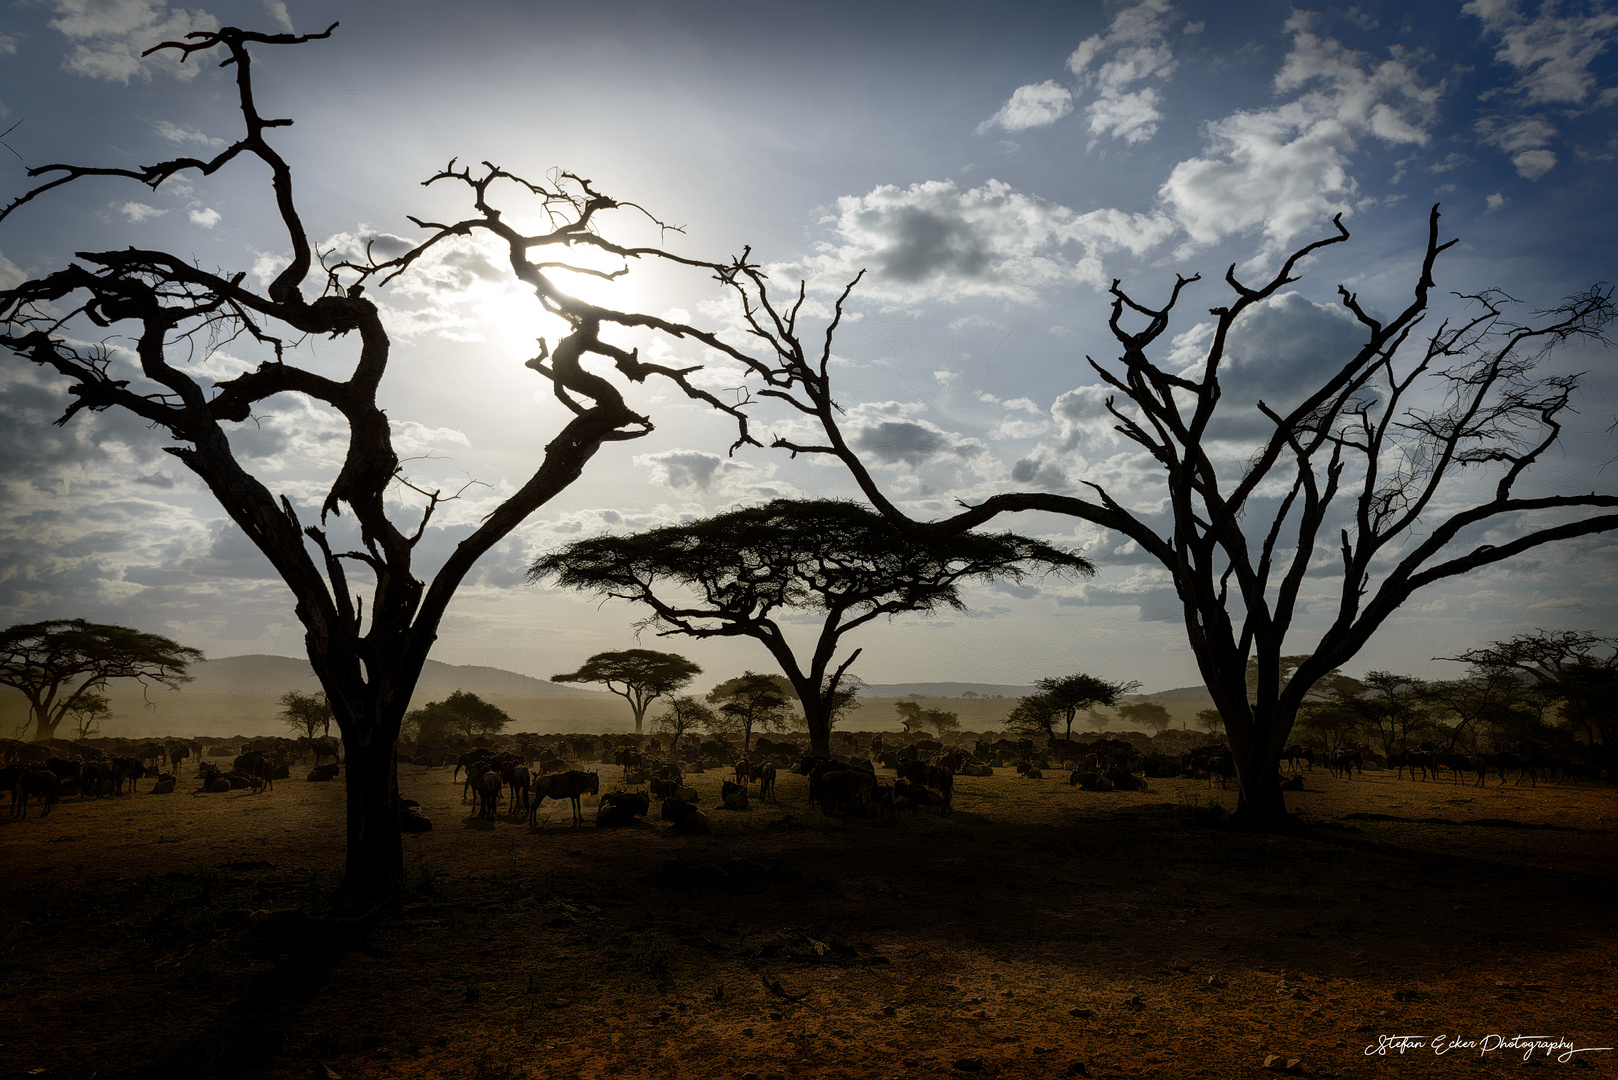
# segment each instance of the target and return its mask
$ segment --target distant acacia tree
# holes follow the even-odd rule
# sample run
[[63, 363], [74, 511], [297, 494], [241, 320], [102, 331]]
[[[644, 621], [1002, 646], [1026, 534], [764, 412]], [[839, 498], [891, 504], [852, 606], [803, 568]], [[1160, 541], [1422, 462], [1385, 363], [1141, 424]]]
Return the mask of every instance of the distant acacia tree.
[[[346, 899], [362, 909], [398, 893], [405, 884], [395, 748], [410, 699], [454, 594], [479, 559], [578, 478], [602, 445], [646, 436], [654, 423], [628, 406], [620, 387], [653, 381], [730, 417], [738, 424], [738, 443], [753, 443], [741, 409], [692, 383], [693, 368], [656, 364], [614, 339], [631, 330], [718, 343], [693, 326], [583, 301], [562, 287], [567, 274], [614, 282], [641, 260], [706, 268], [654, 246], [628, 246], [609, 239], [611, 221], [624, 211], [668, 229], [640, 207], [611, 198], [579, 175], [558, 171], [539, 184], [485, 162], [475, 170], [452, 161], [424, 182], [461, 191], [471, 205], [464, 218], [440, 222], [411, 218], [425, 236], [393, 259], [320, 260], [304, 222], [291, 167], [268, 137], [293, 121], [262, 117], [253, 92], [253, 58], [263, 48], [301, 45], [329, 37], [336, 23], [319, 34], [262, 33], [226, 26], [155, 46], [186, 60], [212, 54], [232, 71], [243, 132], [205, 159], [185, 156], [142, 166], [44, 165], [28, 175], [47, 178], [0, 209], [0, 221], [66, 183], [201, 184], [218, 172], [258, 169], [281, 240], [263, 235], [255, 247], [286, 248], [285, 261], [262, 289], [250, 283], [249, 268], [208, 270], [204, 256], [131, 248], [63, 254], [61, 268], [0, 291], [0, 347], [67, 380], [69, 399], [60, 422], [107, 409], [126, 411], [171, 444], [163, 448], [202, 480], [231, 520], [265, 556], [292, 593], [308, 655], [344, 740], [347, 819]], [[524, 365], [548, 385], [568, 414], [524, 476], [458, 540], [428, 581], [422, 579], [416, 552], [438, 507], [454, 496], [411, 482], [396, 451], [382, 383], [393, 357], [383, 314], [366, 293], [471, 240], [496, 245], [515, 280], [534, 290], [537, 317], [558, 321], [561, 333]], [[314, 522], [246, 469], [230, 436], [289, 397], [341, 418], [348, 428], [348, 447]], [[221, 382], [209, 358], [223, 342], [257, 365]], [[351, 513], [359, 534], [351, 547], [332, 544], [326, 519]], [[306, 361], [314, 343], [331, 338], [357, 339], [357, 346], [325, 345]], [[128, 351], [97, 344], [115, 337], [131, 344]], [[349, 185], [343, 174], [312, 190]]]
[[593, 654], [577, 671], [552, 676], [550, 681], [560, 683], [602, 683], [611, 692], [626, 699], [633, 711], [636, 734], [642, 734], [644, 715], [653, 700], [671, 695], [687, 686], [703, 670], [699, 665], [677, 654], [644, 649], [631, 649]]
[[406, 722], [417, 734], [418, 741], [436, 741], [453, 732], [474, 739], [501, 732], [513, 721], [506, 711], [471, 692], [457, 690], [442, 701], [432, 702], [406, 715]]
[[719, 706], [710, 724], [710, 729], [722, 733], [740, 732], [743, 737], [743, 754], [750, 750], [753, 731], [783, 731], [792, 717], [792, 702], [795, 697], [791, 683], [779, 675], [747, 671], [742, 675], [721, 683], [708, 693], [707, 700]]
[[1071, 739], [1073, 723], [1077, 713], [1100, 707], [1115, 706], [1122, 695], [1139, 688], [1139, 682], [1112, 682], [1080, 672], [1060, 677], [1049, 677], [1036, 680], [1035, 687], [1056, 709], [1065, 725], [1065, 738]]
[[1375, 735], [1385, 756], [1410, 747], [1424, 729], [1432, 728], [1433, 688], [1420, 679], [1388, 671], [1371, 671], [1359, 680], [1346, 684], [1330, 697], [1361, 717], [1367, 730]]
[[1609, 767], [1618, 760], [1618, 638], [1581, 631], [1536, 631], [1463, 653], [1458, 659], [1473, 665], [1475, 671], [1512, 670], [1557, 704], [1562, 721], [1584, 739], [1587, 751]]
[[[1220, 378], [1241, 318], [1293, 282], [1301, 262], [1350, 236], [1337, 218], [1337, 234], [1295, 250], [1268, 280], [1251, 287], [1227, 270], [1231, 301], [1208, 309], [1215, 319], [1201, 360], [1188, 368], [1169, 330], [1181, 296], [1200, 276], [1178, 277], [1164, 301], [1144, 304], [1113, 282], [1109, 327], [1121, 356], [1115, 365], [1089, 364], [1113, 395], [1105, 402], [1117, 429], [1161, 467], [1168, 500], [1145, 499], [1086, 480], [1075, 494], [1057, 490], [996, 493], [943, 520], [915, 521], [888, 497], [840, 428], [844, 418], [831, 387], [832, 339], [857, 276], [837, 300], [822, 343], [806, 346], [797, 322], [807, 294], [778, 307], [763, 271], [744, 254], [721, 272], [739, 295], [748, 330], [775, 367], [762, 391], [817, 419], [825, 441], [777, 438], [774, 445], [796, 454], [829, 455], [842, 461], [874, 506], [910, 537], [939, 541], [1011, 512], [1040, 511], [1081, 519], [1127, 537], [1171, 574], [1192, 653], [1228, 734], [1240, 789], [1237, 820], [1259, 828], [1289, 828], [1278, 766], [1300, 708], [1316, 682], [1353, 657], [1414, 593], [1426, 587], [1555, 542], [1618, 529], [1618, 496], [1565, 485], [1545, 494], [1519, 494], [1518, 485], [1558, 440], [1579, 376], [1537, 374], [1536, 367], [1551, 348], [1571, 340], [1603, 341], [1614, 312], [1612, 288], [1595, 285], [1520, 323], [1509, 317], [1510, 298], [1495, 290], [1470, 295], [1472, 311], [1418, 336], [1428, 312], [1437, 258], [1456, 241], [1440, 242], [1438, 207], [1430, 213], [1426, 246], [1408, 305], [1386, 317], [1373, 316], [1346, 287], [1338, 290], [1363, 343], [1318, 360], [1319, 380], [1283, 412], [1265, 401], [1233, 401]], [[1280, 667], [1307, 577], [1317, 576], [1328, 558], [1341, 568], [1335, 611], [1323, 617], [1311, 602], [1311, 623], [1321, 622], [1318, 645], [1287, 680]], [[1264, 425], [1251, 453], [1225, 453], [1229, 420]], [[1482, 497], [1471, 501], [1454, 488], [1463, 471], [1478, 479]], [[1251, 694], [1245, 677], [1250, 658], [1258, 663]]]
[[293, 730], [312, 740], [316, 737], [317, 729], [320, 735], [327, 735], [333, 718], [332, 709], [324, 694], [317, 692], [312, 693], [293, 690], [283, 694], [280, 699], [282, 721]]
[[1161, 733], [1168, 729], [1172, 721], [1172, 716], [1168, 709], [1158, 702], [1145, 701], [1119, 704], [1116, 708], [1119, 715], [1125, 723], [1139, 725]]
[[[840, 500], [778, 500], [683, 525], [673, 525], [625, 536], [601, 536], [573, 543], [536, 561], [529, 569], [530, 581], [554, 579], [561, 585], [646, 605], [653, 612], [646, 621], [664, 635], [755, 637], [770, 651], [802, 704], [814, 754], [829, 754], [833, 710], [843, 679], [861, 650], [836, 663], [836, 655], [842, 636], [880, 617], [964, 607], [958, 589], [965, 581], [1021, 580], [1027, 567], [1038, 566], [1055, 573], [1090, 574], [1094, 568], [1081, 556], [1017, 534], [962, 533], [941, 542], [917, 543], [863, 506]], [[800, 662], [781, 625], [782, 616], [794, 611], [816, 612], [822, 620], [806, 664]]]
[[689, 732], [713, 731], [717, 718], [715, 711], [694, 695], [681, 695], [670, 698], [666, 703], [665, 710], [653, 720], [654, 729], [671, 735], [670, 753], [677, 751], [679, 740]]
[[1036, 693], [1019, 699], [1003, 721], [1003, 726], [1008, 733], [1032, 739], [1043, 738], [1047, 743], [1055, 741], [1057, 726], [1064, 721], [1065, 711], [1059, 702], [1050, 695], [1042, 693]]
[[204, 659], [200, 650], [180, 645], [169, 638], [125, 627], [75, 619], [19, 624], [0, 633], [0, 683], [22, 691], [31, 706], [28, 724], [36, 741], [54, 738], [63, 720], [72, 714], [92, 725], [109, 712], [104, 696], [94, 703], [112, 679], [134, 679], [144, 686], [159, 685], [174, 690], [192, 678], [187, 672], [189, 665]]
[[937, 708], [923, 708], [917, 701], [905, 700], [894, 704], [905, 732], [918, 733], [930, 728], [940, 736], [950, 731], [959, 730], [961, 725], [958, 713]]
[[80, 697], [68, 712], [74, 724], [74, 739], [83, 739], [101, 733], [101, 723], [111, 715], [110, 700], [103, 694], [88, 694]]

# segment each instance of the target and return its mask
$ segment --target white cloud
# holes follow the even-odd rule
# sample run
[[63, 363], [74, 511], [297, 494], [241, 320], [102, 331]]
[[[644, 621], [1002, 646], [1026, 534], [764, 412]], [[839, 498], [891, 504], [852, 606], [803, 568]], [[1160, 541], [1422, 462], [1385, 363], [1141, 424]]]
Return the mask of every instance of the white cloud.
[[1122, 11], [1115, 17], [1106, 35], [1088, 37], [1069, 58], [1068, 68], [1088, 88], [1093, 89], [1098, 97], [1086, 108], [1091, 133], [1097, 136], [1110, 135], [1132, 144], [1152, 139], [1162, 115], [1158, 110], [1159, 94], [1155, 87], [1134, 88], [1136, 84], [1148, 80], [1167, 80], [1178, 65], [1168, 44], [1168, 22], [1174, 10], [1168, 0], [1146, 0]]
[[1277, 92], [1294, 95], [1271, 108], [1238, 112], [1208, 125], [1210, 153], [1179, 163], [1159, 192], [1162, 199], [1195, 243], [1212, 243], [1231, 235], [1262, 230], [1270, 250], [1278, 249], [1335, 213], [1351, 211], [1357, 187], [1347, 168], [1362, 140], [1374, 138], [1387, 143], [1426, 144], [1441, 87], [1422, 83], [1412, 62], [1398, 51], [1382, 62], [1314, 33], [1312, 13], [1298, 12], [1287, 22], [1295, 41], [1274, 81]]
[[1556, 165], [1557, 158], [1553, 151], [1541, 149], [1527, 151], [1513, 156], [1511, 160], [1520, 175], [1532, 181], [1540, 179]]
[[0, 56], [16, 54], [18, 39], [16, 35], [0, 33]]
[[1513, 70], [1514, 78], [1499, 96], [1507, 99], [1510, 116], [1488, 116], [1477, 125], [1481, 140], [1508, 153], [1520, 176], [1538, 181], [1555, 166], [1558, 157], [1547, 148], [1558, 132], [1540, 110], [1553, 106], [1564, 112], [1587, 104], [1594, 94], [1596, 105], [1606, 104], [1615, 89], [1597, 91], [1597, 79], [1590, 66], [1611, 45], [1618, 26], [1618, 15], [1592, 2], [1584, 14], [1563, 15], [1553, 0], [1547, 0], [1533, 17], [1524, 16], [1516, 0], [1470, 0], [1462, 9], [1482, 22], [1485, 32], [1498, 42], [1495, 59]]
[[215, 210], [208, 208], [199, 210], [194, 209], [189, 212], [189, 218], [192, 223], [206, 229], [213, 229], [221, 219], [221, 215]]
[[774, 479], [774, 465], [759, 468], [746, 462], [705, 451], [690, 449], [678, 449], [658, 453], [635, 456], [632, 460], [635, 466], [648, 470], [652, 481], [692, 497], [702, 496], [714, 501], [749, 503], [781, 497], [799, 497], [802, 493], [796, 486]]
[[1007, 131], [1019, 131], [1048, 126], [1070, 113], [1073, 108], [1071, 92], [1051, 79], [1041, 83], [1025, 85], [1016, 89], [1009, 100], [992, 116], [977, 127], [976, 133], [981, 135], [997, 127]]
[[182, 64], [176, 51], [168, 50], [143, 58], [140, 54], [163, 41], [179, 41], [192, 31], [217, 29], [218, 21], [204, 10], [190, 12], [145, 0], [53, 0], [57, 16], [49, 25], [77, 44], [64, 62], [64, 68], [77, 74], [125, 84], [134, 76], [150, 79], [153, 68], [165, 70], [181, 79], [192, 79], [204, 65], [194, 60]]
[[225, 147], [225, 140], [210, 136], [191, 126], [178, 124], [164, 120], [159, 120], [152, 123], [154, 130], [162, 137], [171, 142], [179, 144], [193, 142], [209, 147]]
[[[1090, 130], [1095, 136], [1109, 135], [1132, 144], [1147, 141], [1155, 135], [1161, 115], [1157, 88], [1136, 86], [1147, 80], [1166, 80], [1177, 66], [1168, 42], [1168, 21], [1174, 10], [1168, 0], [1144, 0], [1116, 15], [1107, 32], [1087, 38], [1070, 57], [1067, 66], [1083, 90], [1093, 91], [1096, 97], [1086, 109]], [[1049, 126], [1074, 111], [1074, 93], [1053, 79], [1019, 87], [998, 111], [975, 130], [979, 136], [992, 130], [1021, 131]], [[1186, 27], [1186, 33], [1197, 33], [1201, 28]]]
[[930, 421], [917, 416], [923, 406], [888, 401], [867, 403], [849, 410], [845, 427], [850, 434], [850, 442], [876, 464], [897, 465], [901, 463], [915, 469], [933, 462], [966, 463], [985, 454], [988, 447], [978, 439], [949, 432]]
[[1496, 192], [1486, 197], [1486, 212], [1493, 212], [1498, 210], [1504, 206], [1507, 200], [1503, 194]]
[[288, 33], [294, 33], [294, 25], [290, 17], [285, 3], [281, 0], [265, 0], [266, 11], [282, 30]]
[[1141, 254], [1173, 235], [1174, 225], [1161, 214], [1131, 214], [1107, 208], [1082, 215], [1064, 206], [1019, 193], [1001, 181], [990, 180], [980, 187], [962, 189], [951, 181], [933, 181], [902, 188], [890, 185], [838, 200], [835, 243], [822, 244], [804, 269], [842, 281], [860, 267], [873, 271], [866, 295], [899, 300], [926, 298], [955, 300], [976, 296], [1026, 300], [1043, 287], [1066, 282], [1106, 283], [1100, 256], [1119, 249]]
[[168, 211], [130, 200], [121, 205], [118, 209], [129, 221], [138, 223], [156, 217], [164, 215]]
[[1499, 40], [1495, 59], [1513, 68], [1517, 74], [1511, 90], [1529, 104], [1581, 105], [1589, 98], [1597, 83], [1590, 64], [1611, 45], [1614, 30], [1618, 28], [1618, 13], [1605, 11], [1593, 3], [1588, 14], [1563, 16], [1554, 2], [1543, 3], [1536, 17], [1524, 17], [1516, 0], [1469, 0], [1461, 10], [1481, 20], [1486, 31]]
[[27, 279], [23, 271], [7, 258], [4, 254], [0, 252], [0, 289], [7, 289], [12, 288], [22, 283]]

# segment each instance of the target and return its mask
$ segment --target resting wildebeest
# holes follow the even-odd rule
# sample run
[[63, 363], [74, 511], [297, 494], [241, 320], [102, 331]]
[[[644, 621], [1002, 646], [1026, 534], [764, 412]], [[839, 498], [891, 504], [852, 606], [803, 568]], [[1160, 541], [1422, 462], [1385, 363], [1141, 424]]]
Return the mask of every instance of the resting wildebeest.
[[710, 824], [706, 816], [690, 803], [678, 798], [669, 798], [664, 800], [661, 810], [662, 819], [671, 823], [673, 827], [671, 831], [683, 835], [706, 835], [710, 833]]
[[[599, 795], [599, 773], [570, 770], [566, 772], [539, 777], [534, 782], [532, 802], [529, 813], [529, 827], [537, 827], [537, 813], [544, 799], [569, 799], [572, 805], [573, 823], [581, 824], [584, 819], [581, 803], [582, 795]], [[640, 815], [646, 813], [644, 807]]]
[[632, 824], [635, 819], [644, 817], [648, 811], [650, 803], [647, 795], [642, 792], [630, 792], [616, 791], [601, 795], [596, 820], [598, 826], [620, 826]]
[[744, 811], [748, 809], [748, 790], [745, 784], [737, 784], [722, 780], [721, 803], [724, 809], [736, 811]]
[[309, 747], [314, 757], [314, 764], [318, 766], [324, 758], [329, 758], [335, 763], [340, 763], [339, 753], [341, 746], [340, 740], [334, 736], [324, 735], [310, 740]]

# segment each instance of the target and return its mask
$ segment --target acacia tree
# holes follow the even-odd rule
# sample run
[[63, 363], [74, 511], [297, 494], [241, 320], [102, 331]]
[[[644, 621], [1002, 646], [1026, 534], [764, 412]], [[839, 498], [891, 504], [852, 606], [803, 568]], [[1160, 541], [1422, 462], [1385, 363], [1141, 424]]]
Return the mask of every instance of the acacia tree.
[[915, 700], [904, 700], [895, 703], [895, 710], [899, 715], [902, 726], [906, 733], [917, 734], [930, 727], [941, 737], [947, 732], [959, 730], [961, 725], [958, 713], [937, 708], [924, 708]]
[[[1350, 236], [1337, 218], [1337, 234], [1295, 250], [1268, 281], [1251, 287], [1226, 271], [1232, 301], [1209, 310], [1215, 319], [1204, 356], [1193, 368], [1148, 354], [1165, 344], [1177, 304], [1199, 275], [1178, 278], [1160, 307], [1140, 302], [1113, 282], [1110, 330], [1121, 355], [1116, 365], [1088, 363], [1113, 394], [1106, 403], [1117, 430], [1155, 460], [1167, 485], [1167, 513], [1129, 507], [1133, 495], [1084, 480], [1090, 497], [1058, 491], [1000, 492], [944, 520], [916, 521], [891, 500], [845, 438], [830, 379], [831, 340], [858, 275], [839, 296], [820, 348], [805, 348], [797, 323], [807, 292], [779, 307], [769, 294], [767, 278], [746, 251], [720, 274], [739, 294], [748, 329], [776, 366], [760, 392], [818, 420], [825, 442], [776, 438], [777, 448], [840, 459], [879, 512], [917, 540], [942, 540], [1008, 512], [1042, 511], [1085, 520], [1128, 537], [1172, 575], [1192, 653], [1226, 728], [1240, 785], [1238, 820], [1263, 829], [1287, 825], [1278, 764], [1300, 706], [1316, 682], [1349, 659], [1420, 588], [1555, 542], [1618, 528], [1618, 496], [1598, 493], [1519, 494], [1519, 483], [1556, 442], [1579, 377], [1536, 374], [1537, 362], [1556, 345], [1574, 339], [1600, 340], [1614, 313], [1611, 288], [1596, 285], [1519, 325], [1506, 316], [1510, 298], [1493, 290], [1468, 297], [1472, 311], [1421, 336], [1439, 256], [1456, 241], [1440, 242], [1436, 205], [1410, 303], [1387, 319], [1374, 317], [1346, 287], [1338, 291], [1364, 342], [1345, 355], [1321, 359], [1319, 382], [1296, 404], [1282, 412], [1263, 401], [1222, 404], [1221, 368], [1241, 317], [1291, 283], [1302, 261]], [[1285, 680], [1281, 665], [1305, 581], [1334, 547], [1342, 579], [1339, 596], [1312, 654]], [[1251, 405], [1268, 430], [1250, 455], [1222, 457], [1214, 421]], [[1488, 494], [1467, 505], [1453, 483], [1463, 471], [1487, 479]], [[1487, 528], [1512, 532], [1499, 542], [1479, 538]], [[1258, 664], [1251, 696], [1245, 676], [1250, 658]]]
[[1368, 730], [1372, 731], [1382, 745], [1382, 752], [1386, 757], [1410, 746], [1411, 738], [1432, 723], [1431, 713], [1434, 696], [1433, 688], [1423, 680], [1389, 671], [1371, 671], [1358, 681], [1357, 691], [1349, 689], [1334, 696], [1338, 702], [1362, 717]]
[[793, 694], [792, 686], [781, 676], [750, 671], [719, 684], [707, 696], [707, 700], [719, 706], [709, 728], [727, 732], [740, 731], [743, 735], [743, 754], [749, 752], [753, 730], [782, 731], [788, 726]]
[[1587, 750], [1604, 761], [1611, 761], [1618, 742], [1618, 638], [1581, 631], [1536, 631], [1463, 653], [1458, 659], [1481, 671], [1508, 669], [1528, 679], [1541, 691], [1557, 703], [1564, 723], [1584, 737]]
[[1172, 716], [1168, 709], [1160, 703], [1151, 701], [1125, 703], [1117, 706], [1117, 710], [1121, 719], [1125, 722], [1148, 727], [1159, 733], [1167, 731], [1172, 721]]
[[[29, 170], [32, 177], [50, 177], [0, 210], [0, 221], [62, 184], [117, 180], [157, 187], [172, 179], [200, 180], [228, 168], [260, 166], [291, 256], [264, 289], [250, 287], [247, 269], [209, 271], [189, 255], [134, 249], [79, 252], [67, 267], [0, 292], [0, 346], [67, 379], [70, 400], [60, 424], [87, 410], [122, 409], [162, 431], [176, 444], [163, 448], [198, 476], [292, 591], [310, 659], [345, 743], [347, 803], [346, 895], [362, 907], [398, 893], [404, 882], [396, 760], [400, 725], [448, 604], [477, 560], [577, 478], [602, 445], [647, 435], [653, 421], [630, 408], [614, 378], [637, 383], [656, 378], [738, 421], [738, 443], [752, 442], [740, 410], [689, 383], [691, 370], [650, 363], [608, 338], [627, 329], [710, 339], [692, 326], [584, 302], [561, 287], [563, 273], [615, 280], [637, 259], [690, 263], [656, 247], [619, 245], [602, 231], [621, 209], [661, 224], [634, 204], [620, 203], [571, 172], [537, 184], [486, 162], [477, 171], [451, 163], [424, 182], [463, 191], [472, 205], [467, 217], [446, 223], [412, 219], [426, 236], [396, 259], [318, 263], [298, 205], [292, 170], [267, 136], [292, 121], [262, 117], [254, 97], [252, 51], [261, 47], [296, 46], [329, 37], [336, 24], [319, 34], [264, 34], [228, 26], [155, 46], [188, 58], [211, 53], [232, 69], [243, 132], [210, 158], [180, 157], [140, 167], [53, 164]], [[417, 575], [415, 552], [445, 494], [415, 485], [404, 475], [378, 391], [390, 363], [390, 338], [366, 288], [384, 286], [428, 256], [473, 238], [501, 248], [514, 278], [533, 290], [542, 312], [564, 331], [526, 363], [570, 413], [528, 475], [454, 547], [430, 581]], [[290, 393], [337, 413], [349, 428], [348, 450], [313, 523], [242, 467], [229, 436], [270, 403]], [[262, 363], [219, 384], [206, 375], [207, 344], [224, 341], [257, 351]], [[359, 339], [347, 375], [331, 374], [341, 353], [304, 363], [303, 342], [327, 337]], [[357, 521], [359, 542], [347, 551], [328, 540], [327, 518], [347, 512]], [[134, 342], [133, 355], [81, 342], [115, 334]], [[418, 492], [420, 501], [389, 517], [386, 494]], [[538, 220], [544, 232], [525, 233], [516, 220]]]
[[169, 638], [125, 627], [73, 619], [20, 624], [0, 633], [0, 683], [20, 690], [29, 701], [30, 715], [24, 733], [31, 727], [36, 741], [53, 738], [62, 722], [71, 714], [83, 718], [91, 727], [109, 711], [101, 692], [112, 679], [135, 679], [144, 686], [159, 685], [175, 691], [192, 677], [186, 673], [190, 664], [204, 659], [200, 650], [180, 645]]
[[294, 690], [285, 692], [280, 699], [281, 708], [280, 717], [287, 726], [312, 740], [316, 737], [317, 729], [321, 735], [329, 734], [329, 728], [333, 718], [332, 709], [324, 694], [317, 692], [312, 693]]
[[717, 716], [714, 710], [693, 695], [678, 695], [667, 700], [665, 711], [654, 718], [654, 729], [671, 735], [670, 754], [677, 752], [679, 740], [689, 732], [713, 729]]
[[1138, 689], [1140, 684], [1134, 681], [1114, 683], [1080, 672], [1060, 677], [1048, 677], [1037, 680], [1035, 685], [1041, 696], [1048, 701], [1049, 705], [1065, 723], [1065, 739], [1071, 740], [1072, 726], [1077, 713], [1099, 707], [1115, 706], [1122, 695]]
[[604, 683], [609, 691], [626, 699], [633, 711], [636, 735], [642, 734], [644, 715], [653, 700], [673, 694], [687, 686], [703, 670], [697, 664], [678, 654], [641, 649], [593, 654], [576, 672], [552, 676], [550, 681], [561, 683]]
[[[647, 605], [653, 612], [642, 625], [655, 626], [660, 635], [757, 638], [769, 650], [801, 701], [814, 754], [829, 755], [832, 716], [846, 672], [862, 651], [857, 648], [838, 664], [836, 655], [842, 636], [880, 617], [964, 607], [958, 588], [965, 581], [1021, 580], [1027, 566], [1037, 565], [1055, 573], [1090, 574], [1094, 568], [1081, 556], [1017, 534], [961, 533], [937, 543], [916, 542], [863, 506], [840, 500], [776, 500], [684, 525], [673, 525], [625, 536], [602, 536], [576, 542], [537, 560], [529, 569], [530, 581], [554, 579], [563, 586]], [[822, 622], [806, 663], [799, 660], [782, 627], [782, 617], [794, 611], [818, 612]]]
[[81, 697], [69, 710], [74, 726], [74, 738], [80, 740], [101, 732], [101, 723], [111, 715], [110, 700], [103, 694], [89, 694]]

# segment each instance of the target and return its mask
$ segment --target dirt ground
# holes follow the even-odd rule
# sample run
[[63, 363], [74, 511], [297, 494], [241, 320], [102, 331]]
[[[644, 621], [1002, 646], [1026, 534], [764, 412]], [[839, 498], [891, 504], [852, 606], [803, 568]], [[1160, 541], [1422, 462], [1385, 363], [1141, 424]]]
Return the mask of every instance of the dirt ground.
[[[1234, 806], [1234, 794], [1191, 781], [1152, 781], [1148, 794], [1085, 794], [1053, 779], [960, 778], [954, 815], [923, 813], [892, 824], [824, 819], [806, 808], [806, 781], [783, 773], [778, 799], [739, 814], [716, 810], [718, 774], [693, 778], [716, 825], [712, 837], [673, 838], [659, 821], [616, 831], [571, 825], [568, 805], [547, 803], [537, 832], [518, 819], [472, 820], [447, 769], [404, 767], [401, 786], [431, 814], [434, 831], [406, 839], [413, 894], [404, 912], [366, 930], [326, 919], [342, 862], [342, 785], [281, 781], [271, 793], [191, 796], [188, 770], [176, 795], [66, 800], [48, 817], [0, 822], [0, 1077], [562, 1078], [1237, 1077], [1423, 1077], [1558, 1073], [1618, 1077], [1618, 1031], [1618, 793], [1610, 786], [1421, 783], [1376, 772], [1342, 782], [1316, 770], [1289, 802], [1307, 827], [1296, 836], [1254, 836], [1225, 828], [1209, 802]], [[1565, 1042], [1555, 1050], [1500, 1042], [1516, 1035]], [[1402, 1052], [1384, 1039], [1413, 1036]]]

